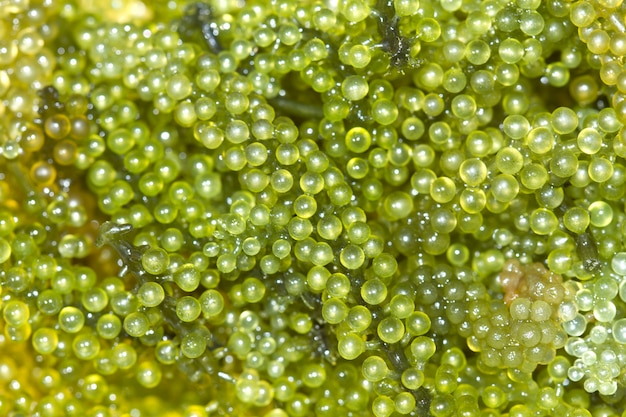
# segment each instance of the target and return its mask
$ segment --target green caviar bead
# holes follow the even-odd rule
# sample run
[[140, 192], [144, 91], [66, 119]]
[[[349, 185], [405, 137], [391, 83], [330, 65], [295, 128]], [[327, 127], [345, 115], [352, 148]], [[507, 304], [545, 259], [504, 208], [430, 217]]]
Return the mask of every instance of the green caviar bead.
[[430, 330], [431, 326], [431, 322], [429, 317], [425, 313], [420, 311], [417, 311], [410, 314], [405, 320], [406, 326], [407, 331], [411, 334], [416, 336], [420, 336], [426, 334]]
[[180, 349], [183, 355], [187, 357], [192, 359], [197, 358], [203, 355], [205, 351], [207, 346], [207, 342], [205, 336], [201, 334], [192, 332], [187, 334], [182, 338], [181, 342]]
[[311, 249], [310, 255], [310, 259], [313, 264], [317, 266], [323, 266], [328, 264], [333, 261], [334, 256], [332, 248], [328, 243], [324, 242], [320, 242], [313, 245]]
[[532, 347], [537, 345], [541, 340], [541, 328], [537, 324], [533, 323], [522, 323], [517, 329], [517, 334], [512, 335], [524, 346], [527, 347]]
[[539, 401], [538, 403], [539, 407], [545, 410], [554, 410], [558, 406], [559, 402], [559, 398], [555, 390], [551, 387], [545, 387], [540, 390], [539, 395]]
[[132, 136], [131, 132], [126, 129], [116, 129], [108, 135], [106, 140], [107, 148], [113, 152], [118, 155], [123, 155], [129, 152], [135, 145], [135, 138]]
[[[470, 81], [470, 85], [473, 91], [478, 94], [486, 95], [493, 94], [495, 87], [495, 83], [497, 74], [484, 70], [478, 70], [472, 74]], [[507, 117], [504, 124], [505, 132], [507, 131], [507, 121], [508, 117]], [[502, 66], [505, 66], [509, 64], [499, 64]], [[516, 69], [517, 71], [517, 66], [510, 66]], [[500, 79], [497, 80], [501, 83]]]
[[[306, 239], [310, 236], [313, 231], [313, 227], [311, 223], [308, 219], [304, 219], [299, 217], [294, 217], [289, 221], [288, 228], [289, 234], [294, 240], [298, 241], [302, 241]], [[297, 252], [297, 245], [296, 250]]]
[[387, 296], [387, 287], [380, 279], [375, 278], [369, 280], [365, 282], [361, 288], [361, 296], [366, 303], [372, 305], [377, 305], [383, 302]]
[[[249, 237], [244, 240], [242, 247], [243, 250], [246, 255], [253, 256], [258, 254], [262, 247], [260, 242], [259, 241], [256, 237]], [[206, 251], [205, 254], [207, 254]]]
[[311, 217], [316, 213], [317, 209], [317, 202], [315, 198], [309, 195], [301, 195], [296, 198], [293, 205], [295, 214], [299, 217], [303, 219], [307, 219]]
[[382, 99], [374, 102], [372, 106], [371, 113], [374, 120], [382, 125], [389, 125], [396, 121], [398, 117], [399, 113], [398, 109], [395, 103], [390, 100]]
[[178, 101], [184, 99], [190, 95], [192, 91], [192, 85], [189, 79], [185, 75], [181, 74], [175, 74], [167, 81], [166, 88], [167, 94], [173, 99]]
[[225, 137], [225, 133], [220, 127], [212, 125], [208, 122], [199, 122], [194, 125], [194, 138], [198, 140], [203, 145], [208, 149], [216, 149], [220, 147], [224, 141]]
[[486, 197], [484, 193], [481, 189], [471, 188], [467, 188], [461, 192], [459, 202], [462, 208], [465, 212], [472, 213], [478, 213], [482, 211], [486, 204]]
[[107, 306], [109, 297], [107, 293], [101, 288], [91, 288], [84, 292], [82, 296], [82, 304], [86, 311], [93, 313], [99, 312], [103, 310]]
[[320, 193], [324, 188], [324, 178], [320, 174], [307, 171], [301, 177], [299, 182], [301, 190], [305, 193], [313, 195]]
[[457, 377], [456, 372], [448, 366], [443, 365], [437, 369], [436, 373], [435, 382], [435, 386], [438, 392], [448, 394], [450, 394], [454, 392], [458, 386]]
[[543, 165], [535, 163], [531, 163], [524, 166], [520, 172], [520, 180], [523, 185], [527, 188], [531, 190], [536, 190], [542, 187], [548, 180], [548, 173], [546, 169]]
[[331, 298], [324, 302], [322, 309], [322, 315], [325, 321], [331, 324], [337, 324], [343, 321], [347, 317], [349, 309], [346, 305], [341, 299], [337, 298]]
[[467, 119], [475, 115], [477, 108], [476, 102], [470, 95], [460, 94], [455, 96], [452, 100], [451, 105], [451, 110], [454, 115], [459, 118], [463, 119]]
[[138, 312], [133, 312], [124, 317], [123, 327], [127, 334], [133, 337], [140, 337], [144, 335], [150, 328], [150, 323], [148, 317], [144, 313]]
[[158, 343], [155, 348], [155, 356], [158, 362], [167, 365], [175, 364], [179, 357], [179, 350], [178, 346], [169, 340], [165, 340]]
[[176, 314], [179, 319], [184, 322], [191, 322], [198, 318], [201, 312], [200, 304], [196, 298], [188, 296], [184, 296], [177, 299], [176, 302]]
[[160, 383], [162, 378], [162, 372], [159, 366], [156, 362], [151, 361], [147, 362], [143, 362], [137, 367], [136, 376], [137, 382], [142, 386], [146, 388], [153, 388], [157, 387]]
[[11, 326], [18, 327], [22, 326], [28, 323], [28, 320], [30, 316], [30, 312], [27, 304], [21, 301], [15, 300], [11, 300], [4, 305], [3, 312], [3, 317], [6, 323]]
[[465, 184], [473, 187], [480, 186], [484, 182], [486, 178], [488, 173], [486, 165], [480, 159], [476, 158], [471, 158], [463, 161], [459, 168], [459, 175], [461, 179], [465, 182]]
[[185, 264], [178, 268], [174, 274], [174, 281], [183, 291], [190, 292], [194, 291], [199, 286], [201, 277], [199, 271], [191, 264]]
[[530, 11], [529, 13], [522, 15], [520, 22], [520, 29], [527, 35], [531, 36], [535, 36], [539, 34], [543, 31], [545, 24], [543, 17], [538, 12], [534, 11]]
[[535, 210], [531, 213], [530, 220], [530, 226], [533, 231], [539, 235], [548, 235], [554, 232], [558, 227], [559, 223], [557, 218], [553, 211], [544, 208], [540, 208]]
[[612, 178], [614, 173], [614, 168], [612, 162], [605, 158], [593, 157], [589, 163], [588, 170], [589, 178], [593, 181], [597, 183], [602, 183]]
[[228, 349], [236, 355], [240, 357], [245, 357], [250, 351], [252, 346], [250, 338], [248, 335], [238, 331], [233, 333], [230, 337], [227, 345]]
[[284, 239], [279, 239], [272, 244], [272, 252], [277, 258], [282, 259], [286, 258], [290, 254], [292, 249], [291, 245], [289, 241]]
[[377, 332], [379, 337], [383, 342], [388, 343], [396, 343], [400, 341], [404, 335], [404, 326], [401, 320], [395, 317], [387, 317], [380, 322], [377, 328]]
[[500, 407], [506, 403], [507, 399], [506, 393], [499, 387], [494, 385], [489, 386], [484, 388], [482, 393], [481, 398], [487, 407], [491, 408], [496, 409]]
[[573, 133], [578, 126], [579, 121], [576, 113], [571, 109], [567, 107], [559, 107], [552, 112], [552, 127], [557, 134], [562, 135]]
[[105, 314], [100, 317], [97, 322], [96, 327], [97, 332], [99, 336], [105, 339], [113, 339], [118, 336], [122, 329], [122, 325], [121, 321], [117, 315], [111, 314]]
[[615, 305], [610, 301], [602, 300], [597, 302], [593, 310], [594, 316], [598, 321], [608, 323], [612, 321], [616, 313], [616, 309]]
[[274, 172], [271, 176], [270, 182], [274, 190], [279, 193], [285, 193], [291, 190], [293, 186], [294, 182], [293, 175], [288, 170], [282, 169]]
[[91, 360], [95, 358], [100, 351], [101, 346], [98, 338], [96, 334], [92, 331], [88, 331], [79, 333], [74, 339], [72, 345], [73, 351], [77, 358], [84, 360]]
[[104, 397], [109, 391], [109, 387], [107, 383], [104, 378], [100, 375], [94, 374], [89, 374], [82, 381], [81, 388], [81, 392], [77, 396], [79, 395], [84, 398], [88, 401], [92, 401], [95, 403], [102, 401]]
[[566, 150], [558, 151], [553, 153], [553, 156], [550, 162], [550, 168], [552, 172], [556, 175], [561, 178], [567, 178], [575, 174], [578, 167], [578, 160], [576, 156], [573, 152]]
[[257, 278], [250, 277], [245, 279], [242, 284], [242, 294], [245, 301], [249, 303], [256, 303], [262, 300], [265, 294], [266, 290], [265, 284]]
[[155, 307], [159, 305], [164, 299], [165, 295], [163, 287], [159, 284], [155, 282], [144, 282], [139, 289], [137, 295], [139, 302], [143, 305], [147, 307]]
[[34, 349], [40, 354], [47, 355], [53, 353], [56, 349], [58, 345], [59, 341], [58, 335], [56, 330], [48, 328], [39, 328], [33, 333], [31, 341]]
[[117, 365], [120, 369], [129, 369], [135, 365], [137, 358], [137, 353], [135, 349], [129, 344], [125, 343], [118, 343], [113, 349], [114, 360]]
[[351, 75], [344, 79], [341, 85], [341, 90], [344, 97], [349, 100], [353, 101], [357, 101], [362, 99], [368, 94], [369, 90], [369, 86], [367, 82], [364, 77], [356, 75]]
[[392, 220], [397, 220], [408, 217], [413, 210], [413, 200], [409, 194], [399, 191], [394, 191], [385, 198], [384, 203], [385, 214]]
[[587, 228], [590, 222], [590, 217], [588, 211], [580, 207], [572, 207], [566, 211], [563, 217], [563, 222], [565, 227], [572, 232], [578, 234], [582, 234]]
[[360, 127], [356, 127], [351, 129], [346, 133], [345, 138], [345, 142], [346, 146], [349, 151], [357, 153], [361, 153], [366, 152], [369, 148], [371, 144], [372, 140], [370, 133], [365, 129]]
[[338, 343], [338, 352], [341, 357], [347, 360], [353, 360], [362, 354], [365, 350], [365, 342], [362, 337], [354, 333], [349, 333], [344, 336], [339, 338]]
[[182, 246], [184, 242], [184, 238], [182, 233], [179, 229], [173, 228], [168, 228], [161, 234], [160, 239], [160, 243], [162, 247], [166, 250], [170, 252], [175, 252], [179, 250]]
[[370, 311], [367, 307], [358, 305], [350, 308], [346, 321], [352, 330], [356, 332], [360, 332], [366, 330], [370, 325], [372, 321], [372, 316]]
[[588, 211], [589, 211], [591, 225], [598, 227], [606, 227], [612, 222], [613, 218], [613, 208], [607, 203], [603, 201], [595, 201], [589, 205]]
[[414, 311], [415, 306], [413, 300], [409, 297], [403, 294], [400, 294], [393, 297], [390, 302], [391, 314], [395, 317], [400, 319], [404, 319], [410, 316]]
[[539, 155], [545, 154], [551, 151], [553, 147], [555, 142], [553, 133], [548, 128], [544, 127], [536, 127], [530, 131], [526, 137], [526, 143], [530, 150], [535, 153]]
[[320, 220], [317, 225], [317, 232], [319, 236], [326, 240], [333, 241], [341, 234], [342, 230], [342, 225], [340, 219], [333, 215], [331, 215]]
[[85, 322], [85, 317], [82, 311], [74, 307], [68, 306], [63, 307], [59, 313], [58, 320], [59, 325], [61, 329], [68, 333], [76, 333], [80, 331], [83, 327]]
[[371, 236], [371, 230], [369, 226], [365, 223], [360, 221], [355, 221], [347, 227], [348, 237], [350, 241], [354, 244], [359, 245], [366, 243]]
[[306, 334], [310, 332], [313, 327], [313, 323], [311, 319], [308, 315], [298, 313], [291, 316], [290, 321], [290, 327], [295, 331], [300, 334]]
[[444, 75], [443, 69], [440, 65], [431, 62], [426, 64], [415, 76], [417, 82], [423, 86], [426, 90], [431, 91], [435, 89], [442, 84]]
[[250, 136], [248, 125], [244, 121], [240, 120], [232, 120], [226, 127], [224, 131], [225, 138], [232, 143], [239, 144], [244, 142], [248, 140]]
[[441, 204], [450, 202], [455, 197], [456, 193], [456, 186], [453, 180], [447, 177], [438, 177], [431, 183], [430, 188], [430, 195], [436, 202]]
[[467, 79], [464, 73], [460, 70], [453, 68], [451, 68], [444, 73], [443, 78], [443, 86], [445, 90], [451, 93], [460, 93], [466, 87], [467, 83]]
[[18, 233], [13, 239], [11, 243], [11, 249], [12, 253], [17, 260], [23, 260], [35, 253], [36, 249], [36, 244], [32, 237], [23, 233]]
[[[403, 120], [401, 127], [401, 134], [408, 140], [417, 140], [421, 138], [425, 132], [425, 127], [423, 123], [420, 119], [413, 117], [408, 117]], [[424, 148], [428, 149], [428, 145], [418, 145], [420, 150]], [[417, 153], [413, 152], [414, 160], [417, 158]], [[426, 156], [428, 155], [421, 155], [421, 159]], [[426, 163], [427, 164], [420, 166], [427, 166], [430, 164]]]
[[371, 61], [372, 57], [371, 51], [367, 46], [363, 45], [355, 45], [350, 48], [348, 54], [348, 63], [355, 68], [360, 69], [367, 67]]
[[305, 366], [302, 372], [302, 380], [304, 385], [311, 388], [316, 388], [322, 386], [327, 378], [326, 370], [322, 365], [318, 364], [309, 364]]
[[41, 292], [37, 298], [37, 309], [45, 315], [55, 315], [62, 309], [64, 305], [63, 300], [60, 293], [54, 290], [48, 289]]
[[596, 153], [602, 148], [603, 140], [602, 136], [596, 129], [590, 128], [585, 128], [580, 131], [577, 137], [577, 141], [578, 147], [583, 153], [591, 155]]
[[138, 304], [136, 297], [132, 293], [122, 290], [111, 296], [110, 301], [111, 309], [117, 314], [121, 316], [125, 316], [130, 313], [137, 310]]
[[563, 328], [569, 336], [579, 336], [583, 334], [587, 325], [587, 321], [583, 315], [577, 314], [573, 319], [563, 323]]
[[26, 342], [31, 335], [32, 330], [31, 326], [28, 322], [27, 324], [17, 327], [13, 326], [9, 326], [5, 327], [5, 334], [8, 340], [12, 342], [17, 343]]
[[447, 259], [453, 266], [463, 266], [468, 262], [470, 258], [470, 254], [469, 249], [464, 244], [454, 243], [447, 248], [446, 255]]
[[164, 186], [164, 182], [162, 178], [155, 173], [150, 172], [143, 175], [142, 176], [139, 181], [139, 189], [141, 193], [149, 197], [153, 197], [159, 194], [163, 190]]
[[441, 29], [438, 21], [432, 18], [422, 18], [419, 22], [416, 29], [420, 36], [420, 40], [424, 42], [435, 42], [441, 35]]
[[521, 60], [524, 54], [524, 46], [516, 39], [512, 38], [508, 38], [500, 43], [498, 51], [501, 59], [505, 62], [509, 64], [514, 64]]
[[354, 270], [360, 268], [364, 264], [365, 260], [365, 255], [362, 249], [358, 246], [353, 244], [349, 244], [341, 250], [340, 255], [340, 262], [345, 268]]
[[221, 293], [214, 289], [210, 289], [202, 293], [199, 299], [201, 309], [204, 314], [209, 317], [215, 316], [221, 313], [224, 308], [224, 299]]
[[481, 65], [485, 63], [489, 60], [491, 54], [491, 50], [488, 44], [481, 40], [474, 40], [467, 44], [465, 54], [466, 58], [471, 64], [476, 65]]
[[382, 395], [375, 398], [372, 404], [372, 411], [375, 417], [388, 417], [395, 412], [395, 404], [393, 400], [387, 396]]
[[438, 94], [432, 93], [427, 94], [424, 99], [423, 111], [426, 115], [430, 117], [434, 117], [438, 116], [443, 112], [445, 108], [445, 104], [442, 98]]
[[382, 253], [374, 258], [373, 263], [373, 269], [377, 276], [384, 278], [390, 278], [396, 273], [398, 265], [396, 259], [391, 255], [387, 253]]
[[363, 361], [362, 366], [362, 371], [363, 375], [367, 381], [373, 382], [377, 382], [382, 380], [386, 376], [389, 371], [386, 363], [382, 357], [378, 356], [370, 356]]
[[146, 272], [153, 275], [159, 275], [164, 273], [167, 269], [169, 265], [170, 261], [169, 256], [166, 251], [160, 248], [150, 248], [144, 252], [141, 257], [141, 265]]

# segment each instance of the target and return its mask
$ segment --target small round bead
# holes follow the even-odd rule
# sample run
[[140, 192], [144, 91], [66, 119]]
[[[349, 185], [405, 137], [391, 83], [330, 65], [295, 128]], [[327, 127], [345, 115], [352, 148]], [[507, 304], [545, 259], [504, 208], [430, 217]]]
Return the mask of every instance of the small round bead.
[[32, 338], [32, 344], [34, 349], [39, 353], [45, 355], [51, 354], [56, 350], [59, 340], [57, 332], [53, 329], [47, 328], [39, 328], [33, 333]]
[[152, 361], [148, 361], [146, 362], [142, 362], [137, 368], [136, 374], [136, 379], [138, 383], [142, 386], [146, 388], [154, 388], [158, 386], [161, 381], [162, 376], [162, 372], [159, 366], [156, 362]]
[[15, 300], [11, 300], [4, 305], [3, 310], [3, 317], [6, 323], [11, 326], [18, 327], [22, 326], [28, 323], [28, 320], [30, 316], [30, 312], [27, 304], [21, 301]]
[[99, 336], [105, 339], [113, 339], [118, 336], [122, 329], [122, 323], [120, 319], [116, 315], [112, 314], [103, 314], [98, 320], [96, 325], [96, 329]]
[[187, 357], [192, 359], [200, 357], [205, 351], [207, 346], [206, 338], [201, 334], [192, 332], [185, 335], [181, 340], [180, 349], [183, 355]]
[[124, 317], [123, 327], [127, 334], [133, 337], [140, 337], [144, 335], [149, 329], [150, 325], [148, 317], [144, 314], [140, 312], [133, 312]]
[[82, 311], [74, 307], [68, 306], [63, 307], [59, 313], [58, 319], [59, 325], [61, 329], [69, 333], [77, 333], [82, 329], [85, 322], [85, 317]]

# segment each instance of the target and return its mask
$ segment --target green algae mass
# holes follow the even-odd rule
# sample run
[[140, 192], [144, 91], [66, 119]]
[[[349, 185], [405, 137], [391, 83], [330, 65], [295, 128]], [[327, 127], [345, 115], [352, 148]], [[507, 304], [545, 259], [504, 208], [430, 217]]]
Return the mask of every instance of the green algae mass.
[[595, 417], [626, 416], [626, 61], [626, 7], [621, 0], [499, 0], [175, 1], [0, 0], [0, 415], [49, 417], [240, 416]]

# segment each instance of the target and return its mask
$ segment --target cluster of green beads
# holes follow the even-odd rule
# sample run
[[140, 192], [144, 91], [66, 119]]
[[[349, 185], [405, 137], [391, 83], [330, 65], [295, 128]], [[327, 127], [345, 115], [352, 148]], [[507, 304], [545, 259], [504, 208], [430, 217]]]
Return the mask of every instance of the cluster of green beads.
[[86, 0], [37, 1], [7, 0], [0, 10], [0, 415], [117, 417], [131, 415], [208, 416], [212, 415], [429, 417], [624, 416], [626, 359], [626, 163], [626, 7], [621, 0], [519, 0], [512, 2], [471, 0], [215, 1], [209, 3], [124, 1], [95, 6]]

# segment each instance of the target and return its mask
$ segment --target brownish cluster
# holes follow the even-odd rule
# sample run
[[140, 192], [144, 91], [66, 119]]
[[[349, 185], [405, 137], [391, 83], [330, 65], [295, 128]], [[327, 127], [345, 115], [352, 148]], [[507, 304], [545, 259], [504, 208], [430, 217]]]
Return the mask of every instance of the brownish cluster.
[[511, 259], [506, 262], [502, 271], [498, 276], [498, 278], [504, 292], [504, 300], [505, 304], [510, 305], [516, 299], [520, 297], [524, 297], [533, 301], [542, 300], [553, 306], [560, 304], [563, 300], [565, 296], [565, 289], [563, 286], [562, 276], [550, 271], [541, 263], [535, 263], [528, 265], [522, 265], [517, 259]]

